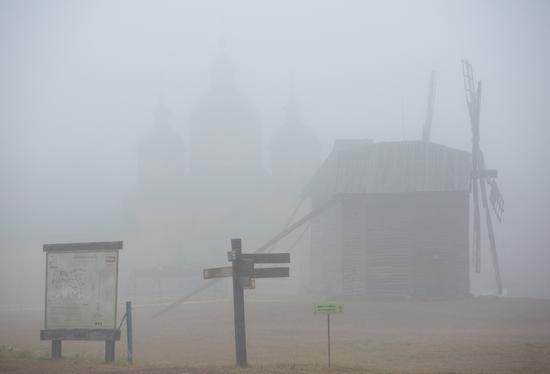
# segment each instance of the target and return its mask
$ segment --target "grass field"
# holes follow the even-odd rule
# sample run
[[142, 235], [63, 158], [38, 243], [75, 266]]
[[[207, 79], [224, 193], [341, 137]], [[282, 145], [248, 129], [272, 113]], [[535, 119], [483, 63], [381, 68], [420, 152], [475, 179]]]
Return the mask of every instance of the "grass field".
[[[332, 318], [332, 347], [334, 368], [329, 372], [357, 373], [550, 373], [550, 301], [527, 299], [473, 298], [453, 301], [409, 302], [344, 302], [345, 312]], [[230, 300], [206, 300], [187, 303], [156, 319], [150, 318], [162, 305], [136, 304], [134, 313], [135, 331], [135, 366], [125, 366], [125, 333], [117, 347], [117, 365], [102, 365], [103, 342], [63, 342], [64, 360], [53, 362], [46, 359], [49, 352], [49, 342], [41, 342], [38, 335], [43, 323], [43, 311], [36, 308], [0, 308], [0, 372], [27, 373], [90, 372], [107, 373], [226, 373], [241, 372], [233, 367], [234, 357], [232, 304]], [[247, 338], [250, 368], [243, 371], [247, 373], [326, 373], [326, 317], [312, 314], [311, 303], [315, 300], [283, 297], [264, 299], [248, 297], [246, 304]]]

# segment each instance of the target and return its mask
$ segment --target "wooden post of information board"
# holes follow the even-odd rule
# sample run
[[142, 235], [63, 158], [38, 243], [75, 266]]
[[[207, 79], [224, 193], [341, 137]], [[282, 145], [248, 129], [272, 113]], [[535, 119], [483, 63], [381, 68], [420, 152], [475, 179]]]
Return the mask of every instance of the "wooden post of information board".
[[127, 345], [128, 351], [127, 360], [129, 364], [133, 364], [133, 325], [132, 306], [132, 302], [127, 300], [126, 305], [126, 314], [127, 336]]
[[62, 354], [62, 341], [60, 340], [52, 340], [51, 343], [51, 357], [53, 360], [57, 360], [61, 358]]
[[106, 340], [105, 343], [105, 361], [106, 363], [110, 363], [114, 362], [115, 358], [115, 341], [113, 340]]

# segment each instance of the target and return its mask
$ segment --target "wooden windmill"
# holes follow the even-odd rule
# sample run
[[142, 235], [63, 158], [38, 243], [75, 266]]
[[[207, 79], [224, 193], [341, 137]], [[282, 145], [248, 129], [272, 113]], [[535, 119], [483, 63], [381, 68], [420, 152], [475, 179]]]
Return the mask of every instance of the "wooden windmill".
[[[480, 135], [479, 131], [480, 113], [480, 104], [482, 88], [482, 84], [479, 80], [476, 87], [474, 80], [472, 66], [467, 60], [463, 60], [462, 63], [466, 100], [469, 112], [472, 134], [472, 165], [471, 184], [473, 212], [473, 261], [476, 273], [481, 273], [481, 219], [480, 198], [485, 215], [486, 224], [490, 247], [492, 260], [498, 289], [498, 294], [502, 295], [503, 289], [502, 280], [499, 265], [492, 219], [491, 210], [489, 206], [490, 201], [493, 213], [500, 222], [503, 213], [504, 201], [496, 182], [497, 170], [493, 169], [487, 169], [484, 162], [484, 156], [480, 146]], [[487, 193], [487, 185], [490, 189], [489, 196]]]

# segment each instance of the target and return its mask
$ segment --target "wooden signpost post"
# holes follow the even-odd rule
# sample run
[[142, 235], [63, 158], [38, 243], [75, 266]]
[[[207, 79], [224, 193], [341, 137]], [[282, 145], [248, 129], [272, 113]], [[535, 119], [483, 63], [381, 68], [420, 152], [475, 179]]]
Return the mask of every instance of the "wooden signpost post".
[[328, 367], [331, 368], [331, 349], [330, 326], [330, 315], [336, 313], [343, 313], [343, 305], [334, 303], [325, 303], [321, 304], [313, 304], [313, 314], [327, 314], [327, 326], [328, 348]]
[[228, 257], [228, 261], [232, 262], [232, 266], [228, 267], [224, 267], [204, 269], [203, 274], [204, 279], [228, 277], [232, 277], [233, 283], [233, 292], [234, 314], [235, 336], [236, 360], [237, 365], [241, 367], [248, 366], [247, 360], [244, 297], [244, 289], [255, 289], [255, 278], [289, 277], [289, 267], [254, 268], [254, 265], [260, 263], [290, 263], [290, 253], [266, 253], [242, 254], [242, 248], [241, 239], [231, 239], [231, 251], [227, 253]]

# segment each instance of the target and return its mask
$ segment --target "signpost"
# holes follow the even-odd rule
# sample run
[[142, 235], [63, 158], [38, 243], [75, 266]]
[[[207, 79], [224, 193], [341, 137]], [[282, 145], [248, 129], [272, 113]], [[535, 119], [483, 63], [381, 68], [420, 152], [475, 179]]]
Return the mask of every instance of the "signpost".
[[115, 350], [115, 341], [120, 340], [120, 331], [116, 324], [117, 309], [118, 255], [123, 246], [123, 241], [110, 242], [46, 244], [42, 247], [46, 255], [46, 276], [45, 299], [45, 327], [40, 333], [41, 340], [52, 340], [52, 359], [59, 359], [62, 354], [62, 340], [94, 340], [105, 341], [105, 362], [114, 362]]
[[328, 367], [331, 368], [331, 349], [330, 326], [330, 315], [337, 313], [343, 313], [343, 304], [331, 303], [317, 304], [313, 304], [313, 314], [327, 314], [327, 327], [328, 349]]
[[254, 265], [258, 263], [290, 263], [290, 253], [242, 254], [242, 248], [241, 239], [231, 239], [231, 251], [227, 253], [228, 257], [228, 261], [232, 262], [232, 267], [224, 267], [204, 269], [203, 274], [204, 279], [227, 277], [232, 277], [233, 283], [233, 294], [234, 314], [235, 336], [236, 360], [237, 365], [241, 367], [248, 366], [247, 360], [246, 343], [245, 318], [244, 299], [244, 289], [255, 289], [255, 278], [289, 277], [289, 267], [255, 268]]

